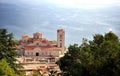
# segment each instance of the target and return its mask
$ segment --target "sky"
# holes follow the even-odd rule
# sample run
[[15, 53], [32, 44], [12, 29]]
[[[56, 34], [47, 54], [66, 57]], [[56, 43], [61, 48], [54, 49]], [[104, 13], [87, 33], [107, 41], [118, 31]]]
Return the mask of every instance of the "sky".
[[41, 32], [45, 38], [52, 40], [56, 40], [57, 32], [55, 31], [59, 28], [64, 28], [65, 30], [65, 40], [66, 46], [70, 46], [68, 45], [76, 43], [78, 44], [81, 44], [82, 40], [82, 38], [87, 38], [88, 40], [92, 40], [93, 35], [96, 34], [104, 34], [107, 32], [112, 31], [119, 36], [120, 36], [120, 30], [119, 32], [120, 24], [120, 0], [0, 0], [0, 28], [4, 28], [8, 29], [8, 31], [13, 33], [15, 37], [15, 38], [20, 39], [22, 34], [27, 34], [31, 36], [32, 38], [32, 34], [35, 32]]

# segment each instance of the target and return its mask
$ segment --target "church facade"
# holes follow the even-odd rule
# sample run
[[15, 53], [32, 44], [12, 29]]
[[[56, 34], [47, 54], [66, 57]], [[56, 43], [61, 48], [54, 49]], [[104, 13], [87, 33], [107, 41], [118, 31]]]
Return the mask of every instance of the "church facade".
[[57, 32], [57, 41], [51, 41], [45, 38], [44, 39], [42, 33], [37, 32], [33, 34], [33, 37], [32, 38], [27, 35], [23, 34], [25, 35], [22, 35], [22, 39], [20, 40], [19, 49], [18, 47], [19, 51], [19, 52], [22, 57], [31, 58], [35, 60], [36, 61], [43, 61], [43, 60], [47, 62], [51, 62], [52, 61], [54, 62], [58, 60], [65, 52], [65, 33], [64, 29], [58, 29]]

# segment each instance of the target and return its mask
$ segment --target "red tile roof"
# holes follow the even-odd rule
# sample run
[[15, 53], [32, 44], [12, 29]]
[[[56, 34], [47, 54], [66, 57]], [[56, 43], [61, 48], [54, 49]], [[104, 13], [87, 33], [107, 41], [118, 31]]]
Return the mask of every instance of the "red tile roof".
[[61, 51], [61, 48], [59, 48], [55, 46], [24, 46], [24, 49], [30, 51], [36, 49], [34, 48], [38, 48], [42, 50], [40, 51]]

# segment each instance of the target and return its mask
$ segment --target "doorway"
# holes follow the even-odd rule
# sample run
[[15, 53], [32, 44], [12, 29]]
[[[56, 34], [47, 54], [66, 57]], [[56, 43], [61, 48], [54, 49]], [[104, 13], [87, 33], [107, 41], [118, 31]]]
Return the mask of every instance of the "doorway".
[[39, 53], [37, 51], [36, 56], [39, 56]]

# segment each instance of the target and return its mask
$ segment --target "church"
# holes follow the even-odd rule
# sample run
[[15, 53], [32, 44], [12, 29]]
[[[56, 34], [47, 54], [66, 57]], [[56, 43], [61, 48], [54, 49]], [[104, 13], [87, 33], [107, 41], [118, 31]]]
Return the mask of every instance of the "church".
[[[27, 35], [26, 34], [22, 35], [22, 38], [19, 43], [18, 50], [19, 54], [21, 55], [21, 59], [17, 59], [21, 62], [19, 63], [24, 63], [28, 65], [30, 63], [34, 64], [31, 66], [35, 66], [33, 65], [37, 63], [40, 65], [36, 66], [37, 68], [41, 66], [40, 64], [44, 65], [43, 64], [45, 65], [41, 67], [55, 67], [55, 65], [56, 67], [55, 62], [59, 60], [59, 58], [63, 56], [66, 51], [65, 50], [65, 33], [64, 29], [58, 29], [57, 32], [57, 41], [54, 40], [54, 41], [49, 40], [43, 37], [42, 33], [38, 32], [34, 33], [33, 36], [34, 37], [30, 37]], [[26, 67], [23, 69], [25, 70]], [[26, 70], [30, 70], [28, 69], [26, 69]], [[34, 69], [36, 68], [31, 68]], [[50, 66], [49, 65], [50, 63]]]

